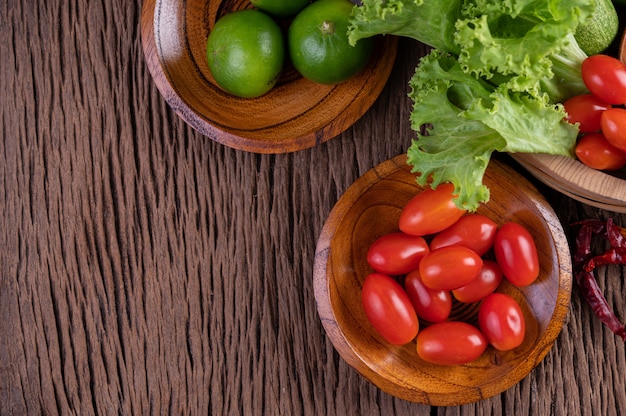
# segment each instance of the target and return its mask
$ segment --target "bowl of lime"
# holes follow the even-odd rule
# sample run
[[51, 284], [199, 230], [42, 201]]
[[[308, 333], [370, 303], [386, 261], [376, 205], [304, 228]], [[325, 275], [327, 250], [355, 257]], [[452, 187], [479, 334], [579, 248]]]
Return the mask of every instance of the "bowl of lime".
[[[397, 50], [397, 39], [391, 35], [375, 39], [364, 63], [346, 79], [319, 80], [309, 75], [312, 66], [313, 73], [338, 74], [339, 69], [315, 68], [310, 58], [292, 55], [288, 37], [303, 33], [319, 11], [307, 12], [309, 17], [297, 23], [300, 14], [320, 2], [300, 1], [237, 0], [233, 1], [191, 0], [148, 0], [143, 3], [141, 25], [143, 50], [149, 70], [158, 89], [171, 108], [186, 122], [203, 135], [215, 141], [236, 149], [258, 153], [284, 153], [306, 149], [335, 137], [350, 127], [370, 108], [384, 88], [394, 64]], [[229, 58], [224, 53], [224, 44], [217, 44], [217, 52], [211, 55], [209, 41], [223, 25], [222, 40], [246, 36], [252, 30], [263, 31], [263, 25], [272, 26], [272, 21], [276, 24], [259, 36], [273, 33], [274, 41], [273, 51], [265, 56], [262, 47], [243, 43], [231, 56], [243, 51], [254, 57], [252, 61], [238, 62], [251, 74], [237, 78], [234, 64], [216, 70], [212, 65], [220, 59], [222, 66]], [[334, 31], [332, 37], [345, 36], [347, 18], [331, 10], [327, 30]], [[250, 11], [244, 19], [226, 25], [218, 24], [222, 19], [242, 10]], [[331, 0], [331, 9], [340, 2], [343, 10], [354, 6], [347, 0]]]

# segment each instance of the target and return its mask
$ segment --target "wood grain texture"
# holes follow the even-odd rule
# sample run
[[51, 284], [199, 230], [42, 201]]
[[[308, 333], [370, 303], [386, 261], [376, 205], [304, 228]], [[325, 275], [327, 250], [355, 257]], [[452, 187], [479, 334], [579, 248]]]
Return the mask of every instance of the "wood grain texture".
[[[0, 207], [0, 415], [74, 414], [353, 415], [393, 415], [626, 414], [625, 345], [598, 323], [574, 287], [571, 308], [564, 329], [546, 359], [521, 382], [500, 395], [472, 405], [436, 408], [396, 399], [373, 386], [337, 356], [320, 323], [313, 295], [312, 272], [316, 240], [333, 205], [355, 179], [381, 162], [404, 152], [411, 138], [407, 81], [425, 48], [412, 41], [401, 40], [398, 58], [386, 88], [367, 114], [338, 137], [314, 148], [284, 155], [260, 155], [234, 150], [201, 136], [180, 119], [157, 91], [144, 59], [140, 37], [141, 2], [62, 0], [26, 2], [11, 0], [0, 2], [0, 87], [1, 96]], [[613, 216], [626, 225], [626, 216], [582, 205], [539, 184], [565, 226], [580, 218]], [[624, 268], [601, 268], [598, 277], [619, 317], [626, 319]]]
[[525, 154], [519, 153], [511, 156], [518, 162], [539, 179], [549, 186], [579, 201], [604, 209], [616, 212], [626, 213], [626, 169], [610, 173], [590, 168], [577, 160], [568, 157], [544, 154]]

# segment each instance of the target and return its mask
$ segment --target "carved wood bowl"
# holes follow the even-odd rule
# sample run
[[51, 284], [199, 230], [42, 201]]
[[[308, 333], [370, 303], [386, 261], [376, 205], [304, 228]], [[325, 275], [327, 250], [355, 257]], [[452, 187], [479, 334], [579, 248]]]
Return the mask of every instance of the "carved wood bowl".
[[[565, 157], [542, 154], [511, 154], [511, 156], [539, 180], [556, 190], [586, 204], [616, 212], [626, 213], [626, 167], [618, 171], [608, 172], [595, 170], [586, 166], [577, 160]], [[626, 63], [626, 31], [623, 32], [619, 48], [619, 58]]]
[[252, 7], [248, 0], [145, 0], [142, 6], [141, 26], [143, 49], [149, 70], [160, 93], [180, 117], [200, 133], [222, 144], [241, 150], [259, 153], [284, 153], [308, 148], [333, 138], [354, 124], [372, 105], [386, 84], [395, 60], [397, 48], [397, 38], [390, 36], [380, 38], [369, 65], [356, 77], [341, 84], [331, 86], [314, 83], [303, 78], [287, 63], [278, 84], [268, 93], [255, 99], [242, 99], [223, 92], [214, 81], [206, 61], [206, 40], [217, 19], [229, 12]]
[[[548, 353], [561, 330], [570, 302], [572, 279], [570, 252], [564, 231], [554, 212], [537, 190], [524, 178], [509, 167], [495, 160], [491, 161], [483, 181], [491, 190], [491, 200], [476, 211], [491, 218], [500, 225], [508, 221], [514, 221], [526, 226], [535, 238], [540, 260], [541, 272], [537, 281], [525, 288], [516, 288], [504, 282], [499, 290], [516, 298], [523, 309], [527, 327], [525, 339], [521, 346], [509, 352], [500, 352], [490, 347], [474, 362], [459, 366], [443, 366], [426, 363], [417, 356], [415, 341], [400, 347], [390, 345], [379, 336], [368, 322], [361, 304], [362, 282], [371, 271], [366, 260], [367, 248], [381, 235], [396, 230], [402, 207], [421, 190], [407, 164], [405, 154], [385, 162], [366, 173], [349, 188], [333, 208], [321, 232], [316, 249], [314, 265], [314, 290], [319, 316], [329, 338], [342, 358], [362, 375], [385, 392], [406, 400], [439, 406], [466, 404], [493, 396], [504, 391], [522, 380]], [[477, 306], [456, 304], [453, 309], [451, 318], [476, 324]]]

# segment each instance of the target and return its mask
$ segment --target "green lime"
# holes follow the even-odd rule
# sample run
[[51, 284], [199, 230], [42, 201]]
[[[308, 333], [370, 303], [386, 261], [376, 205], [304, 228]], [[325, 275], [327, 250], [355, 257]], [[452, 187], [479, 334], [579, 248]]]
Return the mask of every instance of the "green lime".
[[249, 0], [253, 5], [259, 9], [272, 15], [281, 18], [285, 18], [294, 16], [301, 10], [310, 3], [310, 0]]
[[348, 0], [317, 0], [302, 10], [294, 19], [288, 29], [288, 49], [293, 66], [307, 79], [324, 84], [335, 84], [345, 81], [359, 73], [369, 61], [374, 45], [374, 38], [360, 39], [354, 47], [349, 44], [347, 32], [351, 13], [354, 5]]
[[282, 31], [274, 20], [263, 12], [256, 10], [242, 10], [225, 15], [217, 21], [209, 35], [207, 43], [207, 55], [209, 67], [213, 76], [220, 87], [229, 93], [240, 97], [249, 98], [261, 96], [270, 90], [277, 82], [281, 73], [285, 54], [285, 45]]

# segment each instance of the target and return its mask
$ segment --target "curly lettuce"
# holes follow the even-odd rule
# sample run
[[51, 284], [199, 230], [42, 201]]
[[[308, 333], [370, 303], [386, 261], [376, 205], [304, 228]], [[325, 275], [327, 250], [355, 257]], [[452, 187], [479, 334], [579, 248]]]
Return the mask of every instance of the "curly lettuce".
[[[465, 1], [462, 16], [456, 23], [455, 41], [461, 49], [458, 59], [465, 70], [479, 77], [506, 79], [507, 87], [515, 91], [527, 91], [536, 95], [545, 91], [553, 102], [558, 102], [571, 95], [586, 90], [580, 74], [580, 64], [586, 56], [574, 38], [575, 31], [579, 24], [593, 14], [596, 3], [592, 0], [508, 0], [503, 1], [483, 0]], [[559, 72], [559, 76], [555, 77], [555, 71]]]
[[359, 39], [366, 38], [381, 34], [386, 34], [411, 38], [448, 52], [459, 53], [460, 50], [454, 39], [455, 25], [461, 16], [461, 10], [462, 0], [393, 0], [379, 1], [364, 0], [361, 6], [354, 8], [351, 20], [351, 27], [348, 33], [350, 43], [354, 45]]
[[596, 8], [593, 0], [363, 0], [362, 5], [354, 8], [349, 33], [351, 42], [378, 34], [389, 34], [413, 38], [434, 48], [428, 56], [422, 58], [410, 83], [410, 96], [414, 103], [411, 118], [412, 127], [417, 134], [406, 154], [420, 184], [430, 183], [434, 187], [443, 182], [453, 182], [458, 197], [455, 202], [461, 207], [472, 211], [489, 199], [489, 189], [481, 182], [493, 152], [512, 152], [543, 153], [572, 156], [579, 128], [564, 121], [565, 114], [561, 102], [570, 96], [587, 91], [580, 74], [580, 65], [586, 56], [578, 46], [573, 35], [578, 25], [590, 16]]

